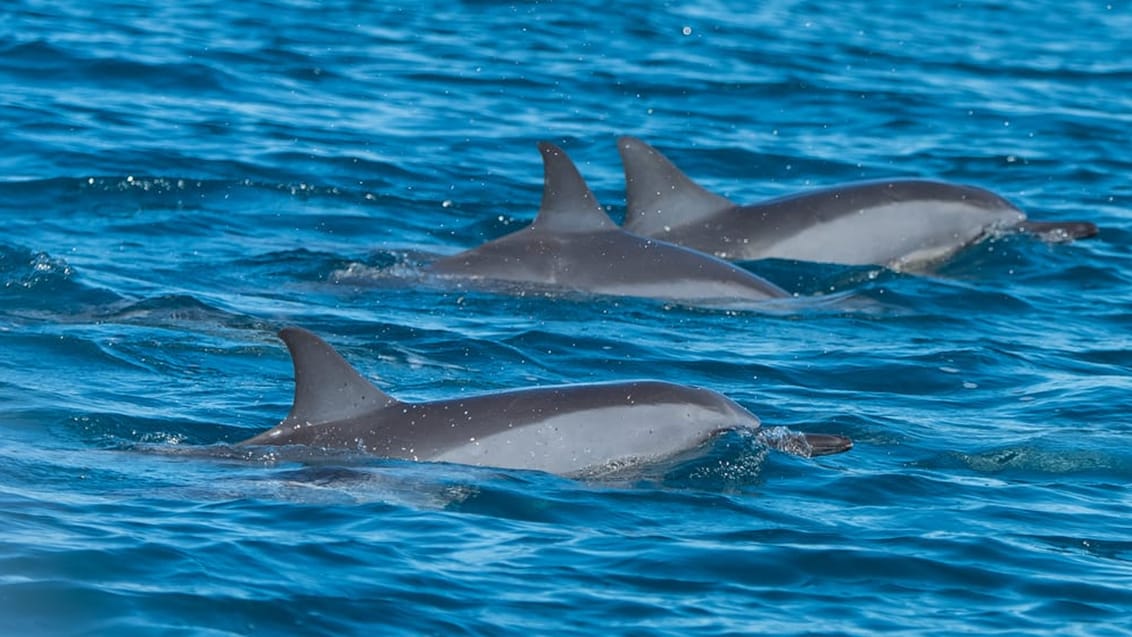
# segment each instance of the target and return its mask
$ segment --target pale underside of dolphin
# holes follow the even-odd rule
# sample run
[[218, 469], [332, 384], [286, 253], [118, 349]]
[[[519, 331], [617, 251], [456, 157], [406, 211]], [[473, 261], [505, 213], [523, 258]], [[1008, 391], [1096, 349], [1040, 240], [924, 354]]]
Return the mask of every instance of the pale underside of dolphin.
[[1023, 231], [1059, 241], [1095, 236], [1098, 228], [1090, 222], [1030, 222], [1020, 209], [993, 193], [981, 188], [924, 180], [902, 179], [852, 183], [777, 198], [750, 205], [740, 205], [700, 187], [657, 150], [637, 138], [626, 136], [617, 140], [626, 178], [627, 210], [623, 227], [632, 233], [659, 238], [732, 260], [775, 258], [856, 265], [876, 264], [901, 269], [914, 269], [942, 261], [966, 246], [1003, 231]]
[[[244, 445], [305, 445], [318, 448], [353, 450], [391, 458], [534, 470], [570, 475], [601, 467], [657, 460], [699, 447], [721, 431], [759, 428], [759, 418], [727, 397], [710, 390], [654, 381], [646, 381], [542, 387], [418, 403], [399, 401], [368, 382], [324, 340], [308, 331], [292, 327], [279, 332], [292, 355], [295, 377], [294, 402], [289, 414], [278, 426], [239, 444]], [[847, 451], [853, 444], [846, 437], [824, 434], [803, 434], [807, 455], [822, 455]]]
[[558, 290], [609, 295], [643, 297], [710, 305], [741, 303], [790, 296], [786, 291], [755, 275], [718, 258], [660, 240], [637, 236], [620, 229], [601, 207], [568, 156], [560, 148], [543, 141], [538, 145], [544, 162], [544, 188], [541, 207], [532, 225], [480, 246], [433, 262], [427, 269], [432, 273], [487, 288], [494, 284], [527, 285]]

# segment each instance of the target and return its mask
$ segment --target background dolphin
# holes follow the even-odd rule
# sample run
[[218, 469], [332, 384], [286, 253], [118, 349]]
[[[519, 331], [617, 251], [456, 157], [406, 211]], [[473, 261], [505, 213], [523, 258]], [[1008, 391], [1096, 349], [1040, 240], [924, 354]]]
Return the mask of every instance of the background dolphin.
[[655, 298], [708, 304], [753, 301], [789, 296], [784, 290], [753, 274], [710, 255], [658, 240], [636, 236], [619, 228], [603, 210], [568, 156], [552, 143], [539, 142], [544, 165], [544, 190], [540, 209], [534, 222], [525, 228], [465, 252], [437, 260], [426, 269], [434, 273], [486, 283], [501, 282], [528, 284], [591, 293]]
[[[325, 448], [356, 449], [385, 457], [547, 471], [562, 474], [572, 474], [616, 462], [658, 460], [699, 446], [721, 430], [758, 429], [759, 419], [732, 400], [710, 390], [652, 381], [543, 387], [419, 403], [400, 402], [368, 382], [327, 343], [309, 331], [290, 326], [279, 333], [292, 355], [295, 377], [294, 403], [289, 414], [277, 427], [238, 444], [245, 445], [307, 445]], [[847, 451], [853, 445], [849, 439], [835, 435], [803, 434], [813, 456]]]
[[942, 260], [996, 231], [1014, 229], [1041, 235], [1054, 241], [1095, 236], [1098, 228], [1090, 222], [1029, 222], [1023, 212], [987, 189], [922, 180], [889, 180], [853, 183], [773, 199], [742, 207], [695, 184], [660, 152], [639, 139], [625, 135], [618, 142], [626, 179], [627, 209], [624, 228], [633, 233], [660, 238], [734, 260], [777, 258], [858, 265], [875, 264], [901, 269], [918, 267]]

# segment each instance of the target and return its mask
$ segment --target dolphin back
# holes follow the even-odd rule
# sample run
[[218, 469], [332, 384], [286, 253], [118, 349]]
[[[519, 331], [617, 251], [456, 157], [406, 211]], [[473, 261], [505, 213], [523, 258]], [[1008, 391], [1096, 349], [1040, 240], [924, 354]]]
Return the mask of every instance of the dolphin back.
[[538, 143], [544, 166], [544, 190], [539, 212], [531, 226], [535, 230], [559, 233], [586, 232], [605, 230], [614, 230], [618, 227], [605, 212], [571, 160], [562, 149], [546, 141]]
[[242, 444], [288, 444], [296, 441], [294, 434], [304, 428], [308, 430], [319, 425], [350, 420], [398, 404], [397, 400], [376, 387], [364, 378], [328, 344], [318, 336], [302, 328], [286, 327], [278, 334], [288, 348], [293, 362], [295, 383], [293, 405], [288, 415], [277, 427], [243, 442]]
[[786, 291], [745, 270], [693, 249], [623, 231], [613, 222], [598, 203], [570, 158], [558, 146], [540, 141], [539, 148], [544, 164], [544, 189], [541, 207], [532, 225], [463, 252], [434, 261], [426, 269], [431, 273], [511, 292], [515, 284], [540, 289], [664, 299], [711, 305], [742, 305], [750, 302], [789, 296]]
[[628, 231], [649, 236], [661, 235], [671, 228], [699, 221], [736, 206], [732, 201], [710, 192], [698, 185], [656, 149], [639, 139], [625, 135], [618, 140], [618, 149], [621, 156], [625, 175], [627, 208], [623, 227]]

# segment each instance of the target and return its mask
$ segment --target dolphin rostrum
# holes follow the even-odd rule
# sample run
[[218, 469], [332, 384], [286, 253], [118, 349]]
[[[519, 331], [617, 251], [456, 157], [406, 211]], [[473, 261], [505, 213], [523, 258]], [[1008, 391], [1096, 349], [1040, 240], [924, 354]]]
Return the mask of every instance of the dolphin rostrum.
[[444, 277], [486, 285], [513, 284], [541, 286], [558, 290], [683, 301], [695, 304], [733, 304], [789, 296], [787, 292], [760, 277], [715, 257], [652, 238], [640, 237], [621, 230], [606, 214], [568, 156], [560, 148], [543, 141], [538, 146], [544, 162], [544, 189], [540, 210], [531, 225], [480, 246], [433, 262], [426, 270]]
[[1057, 241], [1089, 237], [1098, 233], [1095, 225], [1088, 222], [1031, 222], [1021, 210], [992, 192], [980, 188], [925, 180], [899, 179], [852, 183], [776, 198], [755, 204], [740, 206], [697, 185], [654, 147], [627, 135], [617, 140], [626, 178], [627, 210], [623, 227], [630, 232], [666, 240], [732, 260], [774, 258], [858, 265], [877, 264], [899, 269], [914, 269], [946, 259], [962, 248], [1000, 231], [1017, 230]]
[[[733, 401], [714, 391], [655, 381], [645, 381], [539, 387], [419, 403], [401, 402], [368, 382], [326, 342], [302, 328], [288, 327], [278, 333], [292, 355], [295, 379], [294, 402], [289, 414], [278, 426], [238, 444], [245, 445], [305, 445], [322, 448], [355, 450], [392, 458], [535, 470], [568, 475], [606, 466], [662, 459], [699, 446], [721, 431], [760, 428], [760, 419]], [[853, 444], [848, 438], [825, 434], [803, 434], [802, 455], [823, 455], [847, 451]]]

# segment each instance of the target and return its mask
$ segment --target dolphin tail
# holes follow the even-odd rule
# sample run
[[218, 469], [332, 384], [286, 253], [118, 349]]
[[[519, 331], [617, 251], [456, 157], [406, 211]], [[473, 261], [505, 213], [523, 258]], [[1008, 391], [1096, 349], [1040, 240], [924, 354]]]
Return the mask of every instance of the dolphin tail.
[[1037, 236], [1047, 241], [1056, 242], [1066, 242], [1078, 239], [1090, 238], [1096, 236], [1099, 231], [1097, 226], [1090, 222], [1081, 221], [1055, 222], [1024, 221], [1017, 227], [1023, 232]]

